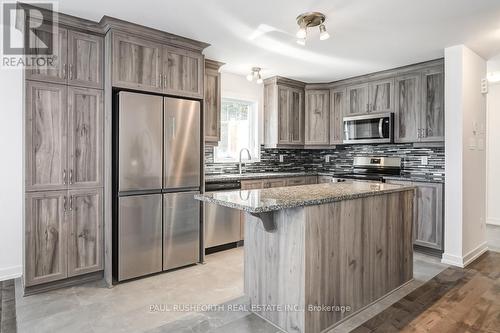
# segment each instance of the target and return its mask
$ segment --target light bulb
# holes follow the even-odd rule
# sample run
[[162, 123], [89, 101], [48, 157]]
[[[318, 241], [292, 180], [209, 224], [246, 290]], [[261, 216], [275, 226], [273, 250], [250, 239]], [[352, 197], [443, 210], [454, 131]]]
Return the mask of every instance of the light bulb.
[[297, 39], [297, 44], [302, 45], [300, 46], [305, 46], [306, 44], [306, 39], [304, 38], [300, 39]]
[[330, 36], [328, 32], [327, 33], [326, 28], [324, 24], [322, 24], [319, 26], [320, 34], [320, 40], [325, 40], [329, 38]]
[[260, 74], [260, 72], [257, 77], [257, 82], [256, 80], [257, 84], [262, 84], [263, 82], [263, 80]]
[[253, 73], [249, 74], [246, 76], [246, 78], [248, 81], [252, 81], [253, 79]]
[[297, 38], [302, 39], [306, 38], [307, 34], [307, 32], [305, 27], [301, 26], [297, 32], [296, 35]]

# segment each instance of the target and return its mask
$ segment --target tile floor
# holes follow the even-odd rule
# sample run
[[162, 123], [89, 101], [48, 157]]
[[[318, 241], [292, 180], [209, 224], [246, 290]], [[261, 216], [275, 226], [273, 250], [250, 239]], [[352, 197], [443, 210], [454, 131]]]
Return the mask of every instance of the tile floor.
[[[249, 303], [247, 298], [243, 296], [243, 248], [238, 248], [207, 256], [207, 264], [194, 266], [179, 270], [121, 284], [111, 289], [107, 288], [100, 283], [92, 283], [27, 297], [21, 295], [20, 281], [16, 281], [17, 322], [18, 332], [143, 332], [153, 333], [212, 332], [216, 333], [235, 332], [243, 333], [248, 332], [271, 333], [281, 332], [281, 330], [242, 308]], [[335, 328], [330, 332], [348, 332], [387, 308], [394, 303], [429, 280], [447, 267], [434, 258], [416, 253], [414, 260], [414, 281], [382, 300], [374, 304]], [[193, 305], [202, 304], [205, 308], [189, 308], [185, 311], [171, 311], [175, 304]], [[225, 311], [220, 311], [221, 308], [206, 308], [223, 303]], [[232, 306], [232, 311], [226, 310]]]

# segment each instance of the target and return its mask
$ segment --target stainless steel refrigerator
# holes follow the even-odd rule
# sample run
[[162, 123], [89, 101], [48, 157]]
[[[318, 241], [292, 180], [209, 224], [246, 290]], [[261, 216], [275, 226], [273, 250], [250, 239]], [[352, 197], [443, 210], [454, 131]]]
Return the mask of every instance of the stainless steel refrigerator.
[[116, 160], [115, 173], [116, 191], [114, 217], [115, 278], [120, 281], [192, 264], [199, 261], [200, 247], [200, 203], [194, 199], [194, 195], [200, 191], [200, 103], [195, 101], [129, 92], [118, 92], [116, 100], [118, 107], [115, 112], [115, 139], [114, 148]]

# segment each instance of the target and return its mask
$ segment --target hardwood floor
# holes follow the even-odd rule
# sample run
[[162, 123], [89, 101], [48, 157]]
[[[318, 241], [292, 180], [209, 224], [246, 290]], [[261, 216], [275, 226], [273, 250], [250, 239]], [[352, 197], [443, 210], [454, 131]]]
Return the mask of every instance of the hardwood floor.
[[452, 267], [448, 268], [429, 281], [353, 331], [354, 333], [381, 332], [424, 332], [447, 333], [464, 332], [485, 333], [500, 332], [500, 253], [488, 252], [466, 268], [462, 269]]

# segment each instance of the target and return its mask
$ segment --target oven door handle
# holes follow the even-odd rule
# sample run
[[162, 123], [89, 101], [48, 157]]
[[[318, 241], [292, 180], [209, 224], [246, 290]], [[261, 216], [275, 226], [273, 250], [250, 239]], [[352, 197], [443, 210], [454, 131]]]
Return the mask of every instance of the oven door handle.
[[379, 137], [382, 139], [384, 138], [383, 133], [383, 126], [384, 118], [380, 118], [378, 128], [379, 133]]

